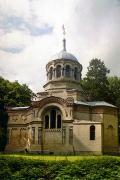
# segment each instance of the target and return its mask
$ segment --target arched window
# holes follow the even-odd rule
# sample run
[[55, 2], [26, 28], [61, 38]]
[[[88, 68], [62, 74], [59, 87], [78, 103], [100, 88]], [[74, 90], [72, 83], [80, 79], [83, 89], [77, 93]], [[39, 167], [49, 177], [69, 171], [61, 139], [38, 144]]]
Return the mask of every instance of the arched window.
[[56, 75], [57, 79], [59, 77], [61, 77], [61, 65], [58, 65], [56, 69]]
[[70, 72], [71, 70], [70, 65], [66, 65], [66, 77], [70, 77]]
[[57, 115], [57, 128], [61, 128], [61, 115]]
[[95, 126], [93, 125], [91, 126], [90, 127], [90, 140], [95, 140]]
[[53, 67], [51, 67], [49, 73], [49, 79], [50, 81], [53, 77]]
[[52, 129], [56, 128], [56, 110], [51, 110], [50, 113], [50, 128]]
[[48, 129], [49, 127], [49, 116], [47, 114], [45, 117], [45, 129]]
[[47, 129], [56, 129], [59, 128], [57, 129], [61, 128], [62, 121], [61, 114], [60, 110], [56, 108], [52, 109], [50, 109], [45, 113], [44, 118], [44, 128]]
[[79, 68], [75, 67], [74, 72], [74, 79], [77, 80], [78, 80], [78, 69]]
[[62, 76], [66, 75], [65, 74], [65, 68], [63, 66], [62, 72]]

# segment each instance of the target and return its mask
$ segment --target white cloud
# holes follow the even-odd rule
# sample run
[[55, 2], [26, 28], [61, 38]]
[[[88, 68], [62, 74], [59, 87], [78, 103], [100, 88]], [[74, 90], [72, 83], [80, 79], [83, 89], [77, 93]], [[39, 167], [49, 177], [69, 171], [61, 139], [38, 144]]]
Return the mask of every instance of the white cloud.
[[13, 1], [9, 0], [0, 0], [0, 14], [5, 15], [6, 15], [10, 16], [11, 14], [16, 16], [20, 16], [24, 18], [29, 18], [31, 13], [30, 10], [30, 5], [29, 0], [17, 0]]
[[[83, 66], [83, 73], [84, 75], [90, 59], [96, 57], [100, 58], [105, 61], [105, 63], [111, 70], [111, 74], [120, 75], [119, 68], [120, 70], [120, 65], [119, 61], [120, 57], [119, 49], [120, 45], [119, 31], [120, 27], [119, 16], [120, 18], [120, 4], [118, 0], [100, 0], [102, 1], [94, 0], [49, 0], [17, 0], [13, 1], [9, 0], [1, 0], [0, 5], [0, 74], [7, 78], [11, 80], [18, 80], [19, 82], [28, 84], [33, 90], [37, 91], [42, 88], [43, 85], [46, 81], [46, 75], [45, 68], [46, 64], [51, 56], [62, 49], [62, 24], [65, 24], [67, 33], [67, 49], [77, 57]], [[8, 51], [17, 49], [21, 48], [21, 50], [13, 54]], [[49, 33], [46, 29], [53, 26], [53, 32]], [[5, 18], [8, 18], [5, 23]], [[43, 35], [41, 32], [43, 29]]]

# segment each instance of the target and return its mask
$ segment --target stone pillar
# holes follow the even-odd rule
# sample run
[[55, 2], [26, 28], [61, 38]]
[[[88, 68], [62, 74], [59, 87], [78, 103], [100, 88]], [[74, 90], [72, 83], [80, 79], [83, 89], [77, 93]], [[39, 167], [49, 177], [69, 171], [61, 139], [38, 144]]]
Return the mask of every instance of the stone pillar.
[[72, 75], [73, 76], [71, 76], [73, 80], [75, 79], [74, 76], [74, 69], [71, 69]]

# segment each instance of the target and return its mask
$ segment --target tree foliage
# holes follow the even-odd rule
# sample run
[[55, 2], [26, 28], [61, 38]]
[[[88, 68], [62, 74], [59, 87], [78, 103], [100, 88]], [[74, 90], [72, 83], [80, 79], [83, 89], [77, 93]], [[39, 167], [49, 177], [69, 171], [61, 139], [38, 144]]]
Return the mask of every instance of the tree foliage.
[[107, 74], [110, 72], [105, 65], [104, 62], [99, 59], [96, 58], [91, 60], [88, 67], [88, 71], [85, 78], [83, 79], [82, 84], [83, 88], [86, 93], [88, 99], [86, 100], [92, 101], [103, 100], [107, 100], [108, 98], [108, 85]]
[[11, 82], [2, 78], [1, 76], [0, 78], [0, 102], [6, 105], [7, 106], [26, 106], [31, 104], [31, 98], [32, 98], [34, 94], [33, 93], [28, 87], [26, 84], [24, 84], [20, 85], [19, 83], [15, 81], [16, 82]]
[[91, 60], [88, 67], [88, 71], [85, 78], [82, 81], [82, 85], [84, 90], [88, 96], [88, 100], [97, 101], [97, 100], [99, 101], [101, 100], [106, 101], [117, 106], [119, 109], [120, 107], [120, 78], [116, 76], [112, 77], [108, 77], [107, 75], [108, 75], [110, 71], [108, 69], [105, 65], [104, 62], [99, 59], [96, 58]]
[[118, 107], [120, 107], [120, 78], [116, 76], [112, 77], [108, 77], [109, 87], [109, 92], [111, 99], [111, 103], [117, 106]]
[[8, 119], [8, 115], [3, 105], [1, 103], [0, 108], [0, 151], [4, 151], [7, 141], [7, 127]]

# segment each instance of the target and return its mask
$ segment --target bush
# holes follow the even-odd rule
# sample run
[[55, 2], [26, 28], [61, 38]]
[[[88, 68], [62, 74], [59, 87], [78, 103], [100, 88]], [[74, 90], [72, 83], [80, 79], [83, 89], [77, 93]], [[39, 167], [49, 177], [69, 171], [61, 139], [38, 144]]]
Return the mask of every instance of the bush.
[[0, 159], [0, 179], [3, 180], [50, 180], [54, 179], [57, 180], [80, 180], [78, 179], [87, 180], [93, 180], [120, 179], [120, 160], [119, 158], [111, 157], [104, 158], [104, 157], [101, 158], [97, 157], [93, 159], [84, 160], [71, 162], [69, 161], [48, 161], [32, 160], [28, 159], [3, 156], [1, 156]]

